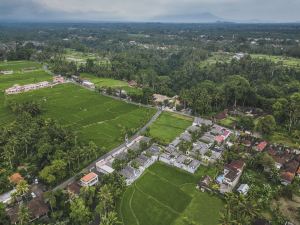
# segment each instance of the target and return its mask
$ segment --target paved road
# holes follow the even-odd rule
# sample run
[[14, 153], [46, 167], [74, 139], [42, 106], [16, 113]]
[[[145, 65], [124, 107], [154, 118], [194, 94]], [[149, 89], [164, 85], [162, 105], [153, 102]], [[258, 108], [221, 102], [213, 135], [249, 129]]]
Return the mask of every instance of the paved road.
[[[100, 157], [85, 168], [81, 171], [70, 178], [57, 186], [53, 189], [54, 191], [58, 189], [64, 189], [69, 184], [75, 181], [76, 180], [75, 177], [80, 174], [84, 172], [89, 171], [95, 167], [96, 163], [102, 159], [104, 159], [111, 155], [112, 155], [124, 147], [126, 147], [126, 143], [124, 143], [119, 146], [115, 148], [109, 152], [104, 155]], [[154, 116], [149, 120], [147, 124], [142, 127], [136, 134], [129, 139], [129, 142], [133, 141], [136, 138], [142, 133], [145, 132], [148, 127], [158, 118], [162, 111], [160, 110], [158, 110]]]

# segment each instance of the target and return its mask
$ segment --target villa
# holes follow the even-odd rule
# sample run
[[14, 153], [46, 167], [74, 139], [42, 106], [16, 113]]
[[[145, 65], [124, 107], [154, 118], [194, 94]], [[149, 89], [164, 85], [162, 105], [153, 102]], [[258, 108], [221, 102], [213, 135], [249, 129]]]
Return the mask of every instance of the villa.
[[98, 175], [96, 173], [90, 172], [90, 173], [84, 176], [80, 179], [80, 182], [81, 186], [85, 186], [84, 187], [88, 186], [92, 186], [98, 183]]

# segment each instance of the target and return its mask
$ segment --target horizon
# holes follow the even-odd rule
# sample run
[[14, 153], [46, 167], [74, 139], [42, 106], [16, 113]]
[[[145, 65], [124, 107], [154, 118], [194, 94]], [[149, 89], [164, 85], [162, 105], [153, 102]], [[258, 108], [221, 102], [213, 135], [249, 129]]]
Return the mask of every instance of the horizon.
[[300, 23], [300, 18], [298, 11], [300, 8], [300, 2], [295, 0], [288, 0], [284, 2], [277, 0], [267, 0], [263, 2], [256, 0], [188, 0], [184, 2], [167, 0], [152, 0], [150, 5], [148, 1], [142, 0], [112, 0], [110, 3], [103, 0], [88, 0], [83, 3], [79, 0], [2, 0], [0, 2], [0, 22], [92, 22], [113, 22], [162, 23], [213, 23], [217, 22], [240, 23]]

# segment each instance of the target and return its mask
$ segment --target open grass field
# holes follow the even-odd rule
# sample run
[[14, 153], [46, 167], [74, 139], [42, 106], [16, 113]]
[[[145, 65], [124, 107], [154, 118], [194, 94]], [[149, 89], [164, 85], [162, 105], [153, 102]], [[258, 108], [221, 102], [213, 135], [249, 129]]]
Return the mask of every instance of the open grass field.
[[277, 56], [272, 55], [256, 54], [251, 54], [252, 59], [253, 58], [262, 59], [266, 59], [279, 64], [279, 63], [285, 66], [293, 68], [300, 69], [300, 59], [291, 57]]
[[168, 112], [163, 112], [157, 120], [150, 126], [150, 130], [149, 133], [150, 137], [154, 138], [158, 141], [163, 144], [167, 144], [171, 142], [178, 136], [183, 132], [184, 132], [186, 128], [192, 125], [193, 119], [189, 117], [181, 115]]
[[128, 83], [126, 81], [118, 80], [113, 79], [109, 78], [98, 77], [92, 74], [86, 73], [81, 73], [80, 77], [83, 79], [87, 79], [94, 83], [96, 86], [103, 87], [121, 88], [127, 92], [128, 93], [132, 93], [141, 94], [142, 92], [142, 90], [138, 88], [132, 87], [130, 87]]
[[110, 65], [110, 61], [108, 59], [100, 57], [100, 56], [95, 53], [87, 53], [76, 51], [72, 49], [66, 49], [64, 55], [67, 61], [72, 62], [74, 62], [79, 65], [81, 64], [85, 64], [87, 59], [91, 59], [95, 61], [93, 62], [103, 65]]
[[10, 61], [6, 62], [0, 61], [0, 71], [3, 70], [14, 70], [12, 71], [17, 72], [27, 68], [31, 68], [40, 69], [42, 68], [42, 65], [39, 63], [31, 61], [22, 60], [20, 61]]
[[22, 68], [27, 68], [35, 65], [38, 66], [35, 62], [23, 61], [10, 61], [12, 62], [4, 63], [0, 63], [0, 67], [6, 68], [2, 70], [9, 70], [19, 71], [15, 73], [10, 75], [0, 75], [0, 125], [6, 123], [14, 118], [13, 117], [13, 116], [5, 110], [5, 100], [6, 98], [4, 94], [5, 89], [6, 89], [16, 84], [24, 85], [25, 84], [36, 83], [42, 81], [48, 81], [52, 80], [52, 76], [45, 72], [46, 71], [41, 70], [26, 72], [21, 72]]
[[216, 170], [212, 169], [201, 167], [197, 173], [193, 175], [162, 163], [156, 163], [147, 169], [140, 179], [126, 189], [119, 206], [119, 216], [125, 225], [182, 225], [189, 224], [206, 225], [218, 225], [219, 214], [223, 207], [223, 200], [206, 192], [202, 193], [196, 187], [198, 180], [205, 174], [211, 174], [214, 178]]
[[103, 147], [109, 150], [124, 141], [122, 130], [123, 128], [132, 129], [136, 129], [142, 127], [152, 116], [155, 112], [155, 110], [137, 106], [113, 99], [85, 89], [73, 84], [65, 84], [63, 85], [59, 85], [52, 88], [47, 88], [34, 91], [6, 97], [9, 100], [14, 100], [18, 102], [23, 102], [29, 100], [33, 100], [41, 103], [44, 117], [56, 119], [62, 124], [73, 129], [75, 131], [79, 132], [79, 138], [86, 141], [91, 140], [95, 142], [98, 146]]

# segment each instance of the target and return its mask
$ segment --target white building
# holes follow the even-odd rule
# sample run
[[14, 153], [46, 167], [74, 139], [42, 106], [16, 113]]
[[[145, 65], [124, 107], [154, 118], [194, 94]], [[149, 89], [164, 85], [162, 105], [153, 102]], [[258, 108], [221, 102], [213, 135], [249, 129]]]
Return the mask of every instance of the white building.
[[99, 161], [96, 164], [96, 168], [98, 172], [105, 174], [109, 174], [114, 172], [114, 169], [111, 167], [110, 162], [107, 161], [103, 159]]
[[250, 187], [249, 186], [248, 184], [241, 184], [237, 190], [240, 194], [247, 195], [248, 192]]
[[81, 178], [80, 181], [81, 186], [92, 186], [98, 183], [98, 175], [96, 173], [90, 172], [90, 173]]
[[95, 84], [87, 80], [84, 80], [82, 83], [82, 85], [88, 88], [94, 89], [95, 88]]

